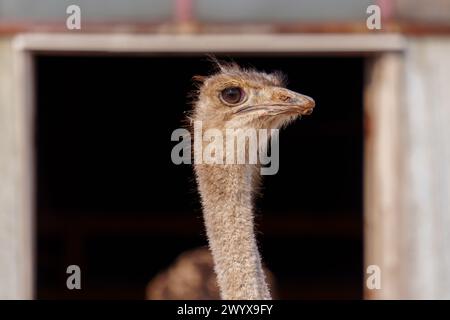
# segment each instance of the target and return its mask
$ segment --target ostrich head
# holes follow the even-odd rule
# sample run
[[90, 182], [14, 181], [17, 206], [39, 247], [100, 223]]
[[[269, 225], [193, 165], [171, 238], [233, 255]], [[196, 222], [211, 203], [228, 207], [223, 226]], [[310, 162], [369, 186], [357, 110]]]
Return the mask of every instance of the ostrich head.
[[[222, 298], [227, 299], [270, 299], [271, 297], [264, 274], [255, 236], [254, 226], [253, 199], [259, 180], [255, 170], [257, 164], [215, 164], [195, 163], [195, 170], [209, 244], [212, 253]], [[277, 129], [302, 115], [311, 113], [315, 104], [311, 98], [284, 88], [281, 74], [269, 74], [252, 70], [245, 70], [234, 65], [219, 65], [219, 72], [209, 77], [196, 78], [201, 81], [191, 120], [201, 121], [204, 130], [222, 131], [245, 129]], [[219, 138], [217, 145], [223, 144]]]
[[201, 120], [206, 128], [215, 128], [219, 129], [232, 128], [277, 129], [303, 115], [308, 115], [312, 113], [315, 103], [312, 98], [289, 90], [284, 87], [284, 76], [280, 73], [274, 73], [270, 74], [253, 70], [245, 70], [235, 64], [219, 65], [219, 72], [209, 77], [195, 77], [202, 82], [199, 89], [197, 102], [194, 111], [194, 120]]

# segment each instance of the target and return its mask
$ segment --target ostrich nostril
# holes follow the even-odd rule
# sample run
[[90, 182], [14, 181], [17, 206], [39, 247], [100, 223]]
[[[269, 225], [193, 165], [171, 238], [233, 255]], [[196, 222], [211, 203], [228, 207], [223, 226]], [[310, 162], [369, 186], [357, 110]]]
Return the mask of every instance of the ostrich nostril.
[[286, 103], [291, 103], [293, 100], [293, 98], [289, 96], [284, 95], [280, 97], [280, 100]]

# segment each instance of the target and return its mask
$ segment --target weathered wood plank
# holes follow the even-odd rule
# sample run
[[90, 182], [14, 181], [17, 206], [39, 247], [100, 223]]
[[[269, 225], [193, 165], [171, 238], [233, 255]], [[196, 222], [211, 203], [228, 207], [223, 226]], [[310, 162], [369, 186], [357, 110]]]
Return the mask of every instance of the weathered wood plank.
[[404, 271], [408, 274], [407, 291], [407, 298], [434, 299], [450, 299], [450, 132], [450, 38], [416, 38], [410, 39], [406, 57], [406, 92], [403, 125], [406, 149], [404, 163], [405, 173], [403, 183], [404, 194], [403, 203], [403, 222], [405, 226], [405, 245], [408, 254]]
[[402, 60], [401, 54], [387, 53], [375, 58], [368, 63], [365, 96], [365, 124], [366, 128], [365, 147], [365, 188], [364, 193], [365, 215], [364, 230], [365, 252], [365, 266], [376, 265], [381, 269], [381, 289], [370, 289], [365, 286], [365, 298], [394, 298], [399, 296], [399, 289], [401, 285], [399, 276], [401, 260], [399, 244], [397, 240], [399, 220], [399, 201], [401, 193], [399, 186], [399, 168], [400, 138], [399, 134], [400, 124], [399, 104], [400, 100]]
[[[31, 191], [32, 187], [31, 170], [31, 142], [29, 113], [21, 107], [25, 104], [19, 102], [17, 94], [22, 87], [18, 88], [18, 80], [16, 71], [29, 73], [22, 68], [14, 69], [18, 65], [9, 39], [0, 39], [0, 46], [0, 177], [0, 299], [23, 299], [32, 297], [33, 276], [32, 263], [32, 224]], [[23, 67], [26, 65], [18, 63]]]
[[242, 34], [238, 36], [231, 34], [220, 34], [174, 35], [162, 34], [150, 35], [128, 34], [80, 34], [56, 33], [54, 34], [27, 34], [16, 37], [15, 46], [20, 49], [39, 51], [71, 51], [128, 52], [196, 52], [200, 53], [211, 52], [266, 52], [277, 53], [325, 52], [366, 53], [389, 51], [401, 51], [405, 44], [403, 36], [396, 34], [304, 34], [290, 35], [268, 34]]

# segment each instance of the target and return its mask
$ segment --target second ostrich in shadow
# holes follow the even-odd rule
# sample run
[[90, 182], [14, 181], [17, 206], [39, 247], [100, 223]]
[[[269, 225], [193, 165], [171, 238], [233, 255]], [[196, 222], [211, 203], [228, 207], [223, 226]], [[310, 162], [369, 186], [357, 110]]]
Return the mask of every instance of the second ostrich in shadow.
[[[239, 299], [250, 300], [271, 298], [265, 278], [255, 236], [254, 223], [253, 200], [259, 184], [260, 168], [258, 164], [214, 164], [196, 163], [194, 167], [201, 200], [206, 229], [222, 299]], [[242, 69], [235, 64], [222, 65], [218, 63], [218, 72], [208, 77], [196, 77], [200, 82], [197, 98], [190, 117], [191, 123], [201, 122], [203, 133], [210, 129], [219, 130], [225, 137], [227, 129], [278, 129], [302, 115], [311, 113], [315, 105], [313, 99], [285, 88], [281, 75]], [[259, 151], [266, 148], [270, 138], [259, 142]], [[205, 147], [210, 143], [203, 138], [193, 144], [202, 143]]]

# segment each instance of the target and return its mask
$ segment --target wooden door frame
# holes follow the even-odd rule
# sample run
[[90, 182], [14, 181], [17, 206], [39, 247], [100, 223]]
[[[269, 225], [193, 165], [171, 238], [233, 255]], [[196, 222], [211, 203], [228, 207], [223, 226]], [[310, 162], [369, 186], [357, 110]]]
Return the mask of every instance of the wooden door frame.
[[4, 181], [18, 193], [17, 206], [8, 213], [14, 216], [14, 227], [16, 231], [15, 261], [10, 261], [10, 266], [19, 266], [18, 270], [0, 265], [0, 270], [8, 270], [17, 280], [10, 283], [10, 295], [0, 292], [5, 297], [28, 299], [34, 298], [35, 269], [34, 248], [35, 195], [34, 184], [34, 88], [34, 75], [33, 56], [38, 53], [64, 54], [69, 53], [151, 54], [156, 53], [258, 53], [300, 55], [310, 54], [331, 55], [354, 55], [367, 57], [364, 112], [365, 118], [364, 235], [365, 266], [378, 265], [383, 271], [383, 288], [379, 290], [369, 290], [365, 287], [365, 298], [380, 298], [395, 297], [399, 284], [392, 271], [398, 264], [398, 258], [392, 226], [396, 224], [398, 200], [397, 194], [400, 190], [397, 185], [398, 155], [401, 137], [398, 133], [400, 122], [397, 105], [401, 103], [401, 85], [402, 63], [406, 46], [406, 39], [400, 34], [310, 34], [288, 35], [260, 34], [248, 35], [163, 35], [51, 33], [47, 34], [23, 34], [15, 36], [12, 41], [14, 67], [14, 95], [16, 112], [13, 120], [17, 122], [16, 141], [20, 145], [19, 152], [10, 160], [18, 162], [17, 176], [11, 181]]

